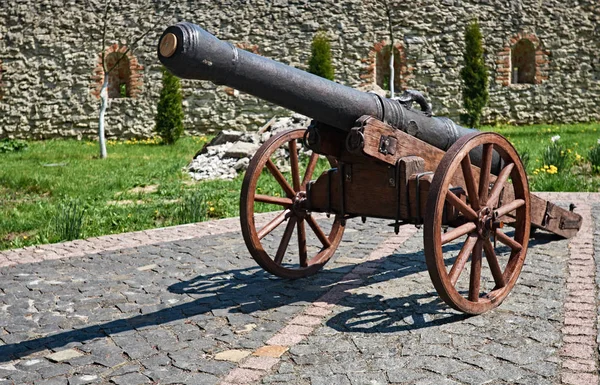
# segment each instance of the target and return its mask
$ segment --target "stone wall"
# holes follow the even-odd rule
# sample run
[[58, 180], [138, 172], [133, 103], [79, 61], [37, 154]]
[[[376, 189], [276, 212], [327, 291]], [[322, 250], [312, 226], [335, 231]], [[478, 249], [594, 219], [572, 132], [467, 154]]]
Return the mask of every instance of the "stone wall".
[[[401, 78], [395, 84], [422, 91], [432, 102], [435, 113], [457, 119], [461, 111], [461, 83], [459, 72], [462, 64], [463, 36], [466, 23], [477, 17], [482, 29], [490, 78], [490, 102], [484, 117], [485, 122], [510, 122], [514, 123], [600, 121], [600, 7], [596, 0], [568, 2], [553, 0], [416, 0], [409, 3], [390, 1], [394, 42], [402, 62], [395, 65]], [[125, 92], [130, 97], [112, 98], [107, 114], [107, 133], [109, 137], [140, 137], [152, 135], [153, 118], [160, 89], [160, 67], [155, 53], [158, 36], [166, 26], [180, 20], [193, 21], [222, 39], [265, 56], [302, 69], [307, 67], [311, 38], [317, 30], [325, 30], [331, 39], [337, 81], [353, 87], [376, 89], [379, 54], [389, 41], [389, 27], [385, 10], [377, 1], [240, 0], [158, 1], [138, 2], [114, 0], [120, 11], [112, 13], [105, 45], [106, 49], [123, 50], [136, 38], [158, 21], [157, 25], [132, 54], [128, 62], [135, 66], [134, 92]], [[96, 132], [99, 103], [97, 91], [102, 72], [97, 71], [101, 42], [103, 1], [23, 0], [4, 0], [9, 5], [0, 7], [0, 123], [0, 137], [48, 138], [53, 137], [93, 137]], [[254, 129], [275, 115], [286, 115], [290, 112], [247, 95], [200, 81], [183, 81], [187, 131], [193, 133], [230, 129]], [[536, 82], [530, 84], [512, 84], [511, 49], [524, 37], [535, 45]], [[173, 17], [163, 19], [159, 16], [168, 5]]]

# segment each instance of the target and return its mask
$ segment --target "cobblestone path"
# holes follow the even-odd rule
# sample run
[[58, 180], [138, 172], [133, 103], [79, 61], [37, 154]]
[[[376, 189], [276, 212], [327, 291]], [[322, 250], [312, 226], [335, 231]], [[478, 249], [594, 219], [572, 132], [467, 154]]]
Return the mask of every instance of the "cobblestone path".
[[384, 220], [350, 221], [334, 260], [315, 277], [294, 281], [277, 279], [260, 270], [250, 257], [234, 219], [9, 251], [0, 253], [0, 384], [250, 384], [457, 384], [598, 384], [597, 307], [598, 266], [594, 258], [600, 247], [597, 225], [600, 220], [600, 194], [545, 194], [544, 198], [567, 203], [574, 201], [585, 220], [584, 229], [573, 240], [560, 240], [540, 232], [531, 242], [524, 270], [513, 292], [499, 308], [480, 316], [470, 318], [448, 308], [437, 296], [425, 267], [421, 230], [404, 226], [396, 236]]

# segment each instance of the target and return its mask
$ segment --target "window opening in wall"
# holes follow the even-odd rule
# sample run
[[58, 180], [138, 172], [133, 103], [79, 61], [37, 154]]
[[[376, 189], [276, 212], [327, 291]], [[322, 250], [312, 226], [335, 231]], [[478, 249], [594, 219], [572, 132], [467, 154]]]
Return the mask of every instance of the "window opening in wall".
[[[392, 46], [391, 45], [387, 45], [377, 53], [376, 60], [376, 84], [384, 90], [390, 90], [390, 81], [391, 77], [390, 62]], [[394, 90], [401, 90], [402, 81], [401, 66], [402, 68], [401, 57], [399, 49], [395, 47], [393, 48], [394, 54]]]
[[520, 39], [513, 47], [511, 51], [511, 84], [535, 84], [536, 64], [535, 60], [536, 56], [535, 47], [531, 41], [527, 39]]
[[112, 52], [106, 56], [106, 68], [109, 70], [116, 65], [116, 67], [109, 73], [108, 90], [109, 98], [126, 98], [131, 97], [132, 84], [131, 83], [131, 69], [129, 59], [126, 55], [122, 58], [123, 54], [119, 52]]

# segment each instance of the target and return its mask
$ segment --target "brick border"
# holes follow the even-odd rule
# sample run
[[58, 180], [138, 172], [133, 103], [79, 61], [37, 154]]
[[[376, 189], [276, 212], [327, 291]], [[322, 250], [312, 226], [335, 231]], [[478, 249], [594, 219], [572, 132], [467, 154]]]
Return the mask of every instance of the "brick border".
[[[350, 290], [363, 285], [370, 274], [376, 271], [378, 265], [383, 262], [384, 258], [391, 254], [407, 240], [414, 236], [417, 231], [415, 226], [402, 226], [399, 234], [391, 236], [385, 240], [365, 258], [355, 261], [360, 264], [344, 276], [340, 282], [314, 302], [306, 306], [303, 312], [293, 318], [261, 347], [251, 353], [247, 352], [247, 359], [239, 361], [238, 367], [231, 370], [219, 384], [223, 385], [246, 384], [258, 381], [268, 374], [271, 368], [280, 362], [280, 357], [291, 347], [301, 342], [326, 320], [327, 316], [332, 312], [332, 308], [348, 295]], [[234, 354], [239, 351], [230, 351]]]
[[[190, 239], [200, 237], [240, 231], [239, 224], [239, 217], [218, 220], [126, 233], [109, 235], [67, 242], [26, 247], [19, 249], [0, 251], [0, 268], [14, 265], [39, 262], [49, 260], [77, 257], [108, 251], [144, 246], [159, 243]], [[265, 223], [274, 217], [274, 213], [256, 214], [255, 219], [258, 224]]]
[[[374, 85], [380, 86], [377, 83], [377, 76], [376, 72], [377, 64], [377, 55], [386, 47], [391, 43], [389, 40], [385, 39], [373, 45], [373, 47], [369, 52], [366, 59], [361, 59], [365, 66], [360, 77], [362, 82], [358, 87], [371, 87]], [[409, 64], [408, 61], [405, 48], [403, 42], [398, 42], [393, 45], [399, 51], [400, 61], [398, 64], [400, 71], [395, 76], [399, 76], [400, 84], [400, 88], [396, 91], [400, 91], [407, 88], [408, 81], [414, 78], [413, 72], [414, 70], [414, 66]]]
[[[116, 43], [105, 49], [105, 59], [111, 54], [118, 53], [124, 54], [126, 52], [126, 58], [129, 69], [130, 72], [127, 84], [129, 89], [129, 93], [128, 97], [133, 98], [137, 96], [141, 92], [143, 83], [141, 71], [143, 70], [143, 66], [139, 63], [137, 58], [133, 55], [131, 51], [127, 52], [127, 49], [129, 49]], [[104, 79], [104, 70], [102, 64], [102, 52], [98, 56], [92, 79], [93, 83], [92, 95], [97, 98], [100, 98], [100, 93]], [[109, 79], [114, 75], [109, 74]], [[109, 86], [109, 94], [110, 92], [110, 84]]]
[[570, 253], [568, 262], [567, 295], [564, 305], [564, 323], [561, 331], [563, 335], [563, 345], [560, 354], [562, 364], [561, 373], [562, 384], [581, 385], [598, 384], [597, 328], [596, 277], [596, 263], [594, 259], [594, 225], [592, 221], [591, 206], [582, 202], [578, 202], [579, 213], [583, 218], [582, 229], [569, 243]]
[[535, 53], [535, 69], [534, 84], [539, 84], [548, 79], [549, 67], [549, 58], [550, 52], [546, 50], [538, 37], [534, 33], [520, 32], [510, 38], [505, 46], [497, 55], [496, 83], [505, 86], [527, 86], [527, 83], [516, 84], [512, 84], [512, 50], [518, 42], [524, 39], [528, 40], [534, 45]]

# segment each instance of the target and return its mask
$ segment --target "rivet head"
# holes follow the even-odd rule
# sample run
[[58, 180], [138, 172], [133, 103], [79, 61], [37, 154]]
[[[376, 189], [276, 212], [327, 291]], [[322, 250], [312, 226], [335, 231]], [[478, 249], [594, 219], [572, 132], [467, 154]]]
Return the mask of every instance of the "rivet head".
[[167, 33], [162, 39], [159, 46], [159, 50], [160, 54], [164, 57], [171, 57], [175, 53], [177, 46], [177, 36], [172, 33]]

